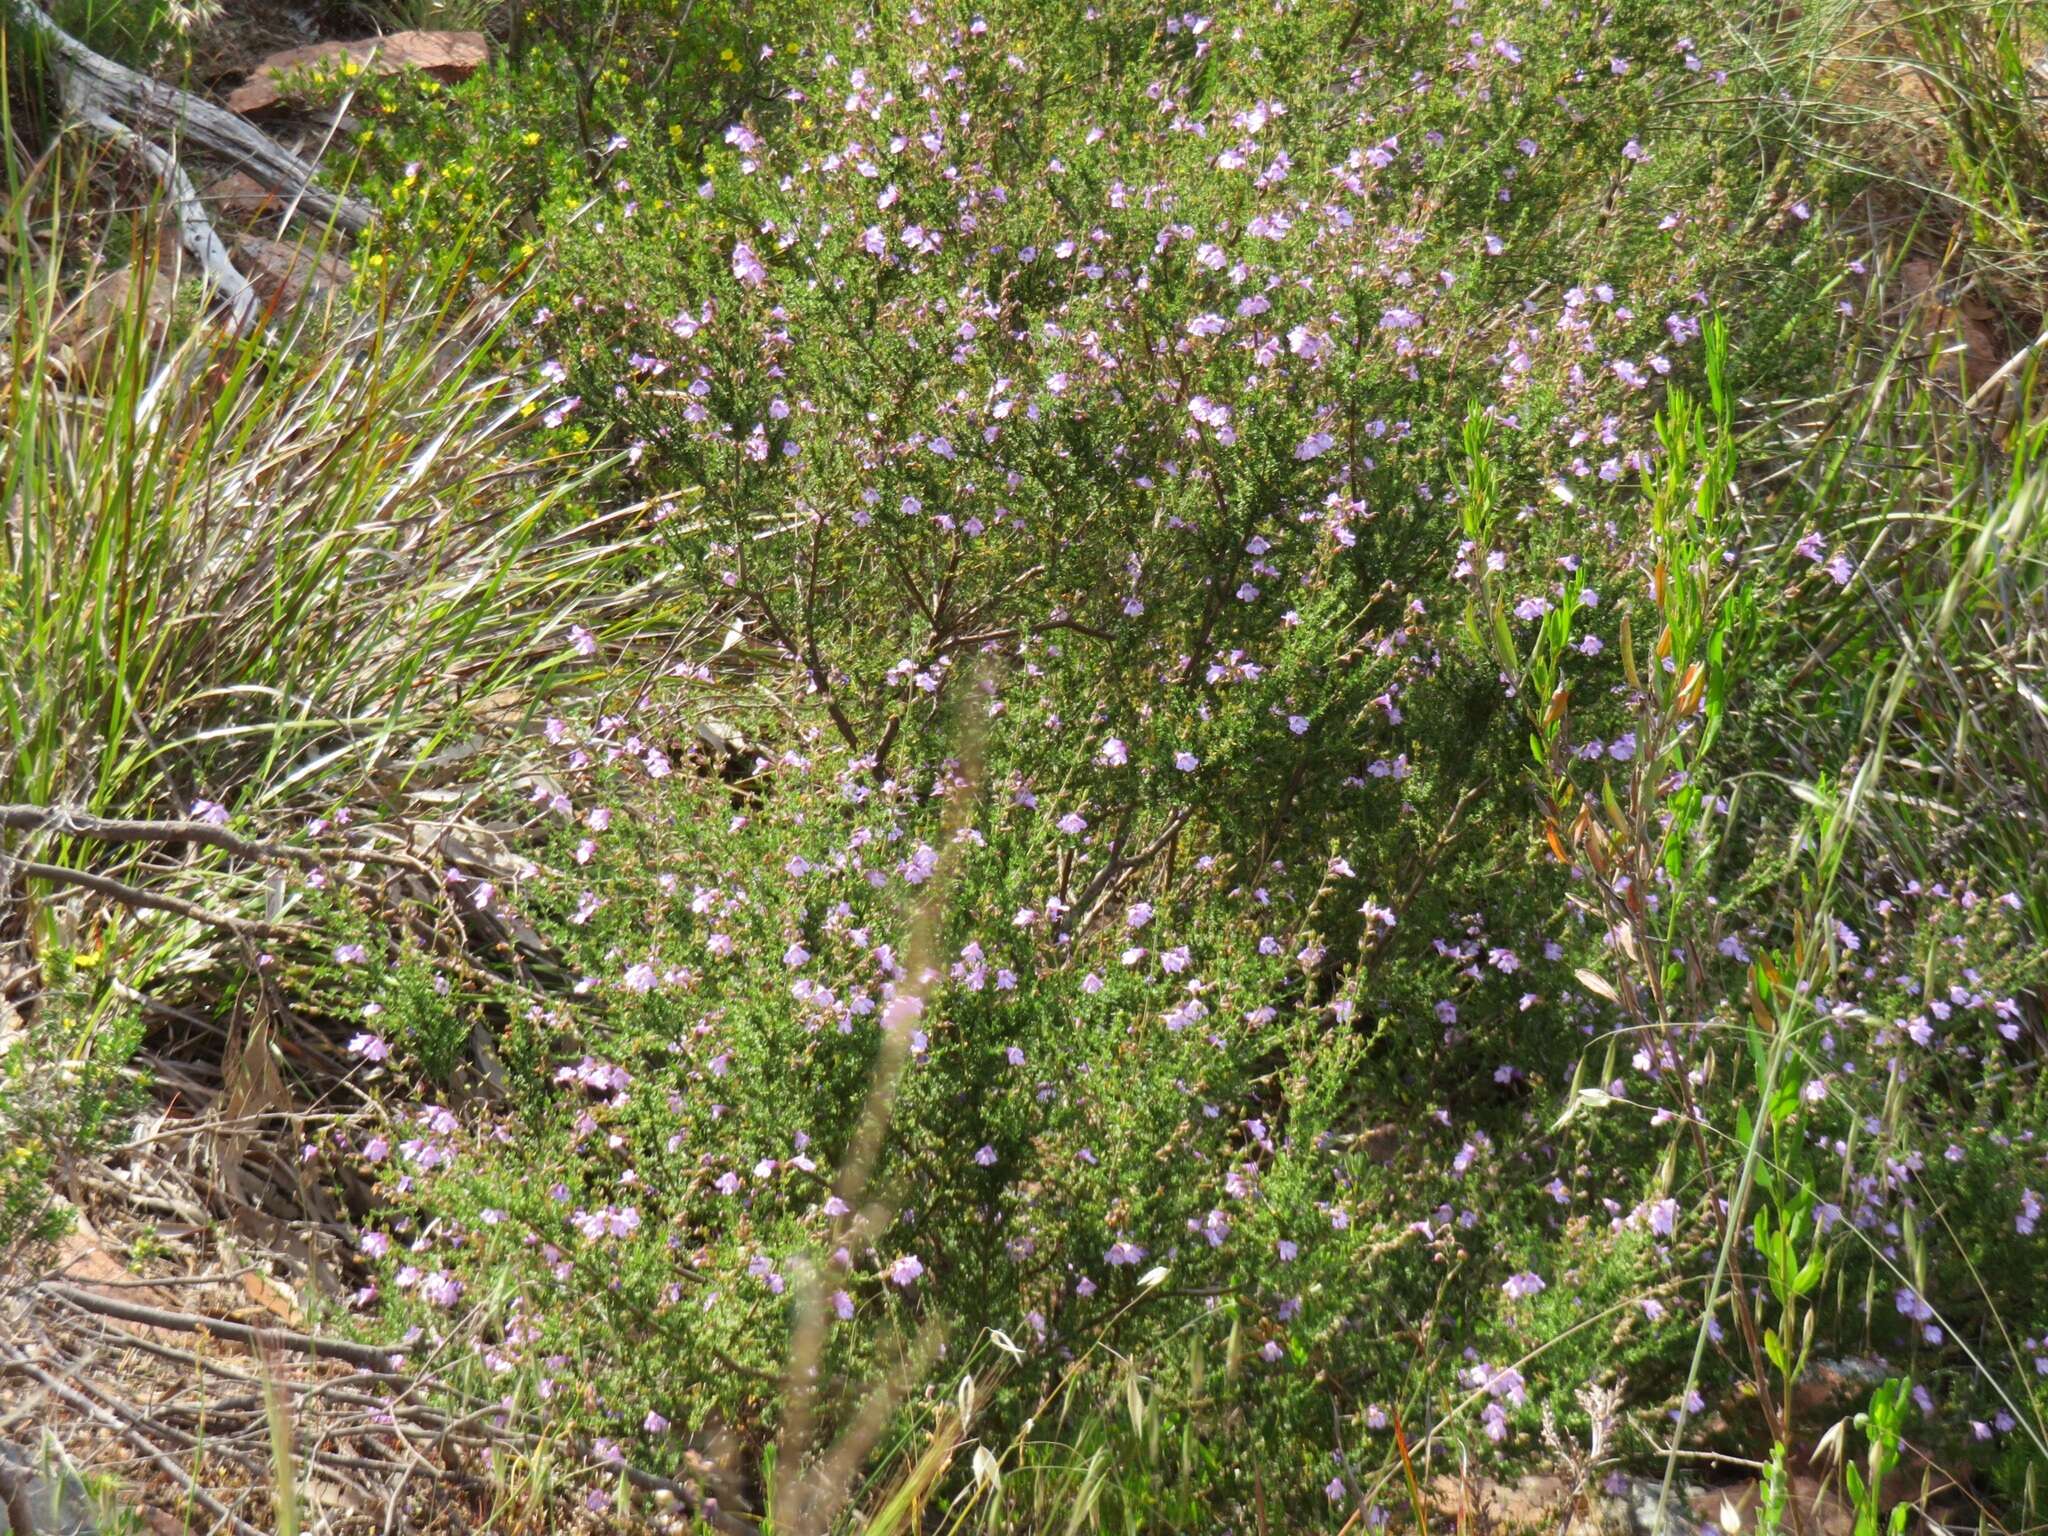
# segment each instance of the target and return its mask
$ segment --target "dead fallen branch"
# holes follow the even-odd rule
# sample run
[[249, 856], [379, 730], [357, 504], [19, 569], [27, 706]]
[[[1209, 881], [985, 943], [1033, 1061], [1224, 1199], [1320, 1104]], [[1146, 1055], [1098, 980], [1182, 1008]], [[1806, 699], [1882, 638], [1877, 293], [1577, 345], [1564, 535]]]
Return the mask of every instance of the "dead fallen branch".
[[80, 120], [88, 130], [145, 162], [164, 185], [183, 246], [198, 264], [204, 281], [218, 292], [226, 307], [231, 328], [238, 334], [246, 333], [257, 317], [261, 302], [253, 284], [237, 269], [206, 212], [195, 186], [172, 154], [102, 111], [80, 112]]
[[[406, 1481], [418, 1476], [445, 1489], [480, 1492], [488, 1482], [449, 1460], [452, 1454], [510, 1450], [531, 1454], [541, 1437], [493, 1421], [504, 1415], [504, 1404], [493, 1401], [462, 1415], [412, 1397], [436, 1378], [393, 1373], [387, 1350], [130, 1302], [82, 1287], [45, 1281], [26, 1290], [31, 1302], [55, 1303], [78, 1319], [61, 1330], [78, 1346], [78, 1321], [88, 1322], [84, 1358], [68, 1363], [63, 1381], [51, 1369], [61, 1351], [51, 1344], [42, 1363], [14, 1348], [12, 1360], [0, 1359], [0, 1376], [11, 1370], [38, 1382], [60, 1402], [99, 1428], [119, 1434], [188, 1493], [198, 1487], [159, 1441], [190, 1454], [200, 1437], [181, 1423], [204, 1424], [206, 1445], [229, 1462], [267, 1454], [270, 1395], [281, 1392], [291, 1399], [296, 1417], [307, 1418], [317, 1406], [327, 1411], [306, 1465]], [[172, 1361], [183, 1375], [196, 1372], [245, 1387], [239, 1395], [165, 1395], [146, 1412], [101, 1388], [87, 1367], [107, 1351], [132, 1351]], [[349, 1376], [296, 1381], [277, 1359], [253, 1373], [235, 1370], [216, 1355], [188, 1352], [160, 1342], [163, 1333], [198, 1333], [263, 1351], [296, 1353], [354, 1368]], [[611, 1470], [644, 1495], [665, 1495], [729, 1536], [753, 1536], [755, 1524], [704, 1498], [705, 1489], [630, 1465], [613, 1464]], [[722, 1500], [732, 1495], [719, 1468], [692, 1457], [691, 1476]], [[408, 1460], [344, 1450], [334, 1447], [365, 1438], [395, 1444]], [[232, 1519], [227, 1506], [200, 1490], [195, 1500], [217, 1519]], [[394, 1396], [378, 1396], [365, 1388], [403, 1389]], [[157, 1338], [111, 1324], [153, 1330]]]
[[332, 863], [378, 864], [432, 877], [432, 866], [411, 854], [389, 850], [354, 847], [334, 849], [302, 847], [244, 837], [208, 821], [105, 818], [58, 807], [8, 803], [0, 804], [0, 830], [40, 833], [107, 843], [191, 844], [213, 848], [256, 862], [292, 863], [309, 869]]
[[233, 114], [188, 92], [152, 79], [99, 54], [67, 34], [31, 0], [6, 0], [16, 17], [43, 40], [53, 56], [65, 105], [84, 121], [101, 115], [125, 122], [153, 137], [170, 138], [233, 162], [314, 215], [353, 235], [366, 229], [376, 220], [373, 210], [363, 201], [316, 186], [312, 167]]
[[296, 927], [245, 919], [211, 910], [170, 894], [146, 891], [105, 876], [0, 854], [0, 868], [28, 878], [88, 890], [132, 908], [166, 911], [221, 930], [249, 937], [286, 938], [304, 937], [304, 931]]
[[194, 844], [211, 847], [255, 861], [290, 860], [308, 865], [321, 862], [317, 852], [245, 838], [211, 822], [192, 820], [150, 820], [105, 818], [74, 812], [65, 808], [20, 804], [0, 804], [0, 830], [20, 831], [114, 843]]
[[158, 1447], [143, 1430], [61, 1381], [23, 1355], [13, 1354], [12, 1358], [0, 1359], [0, 1373], [12, 1372], [34, 1379], [49, 1395], [97, 1425], [120, 1435], [162, 1474], [172, 1480], [190, 1500], [240, 1536], [263, 1536], [263, 1531], [238, 1516], [203, 1487], [184, 1467]]
[[267, 1329], [201, 1315], [170, 1311], [101, 1295], [79, 1287], [53, 1283], [42, 1288], [53, 1297], [81, 1309], [118, 1320], [166, 1330], [207, 1334], [256, 1349], [280, 1349], [343, 1362], [371, 1372], [388, 1373], [391, 1363], [391, 1351], [379, 1347], [282, 1330]]

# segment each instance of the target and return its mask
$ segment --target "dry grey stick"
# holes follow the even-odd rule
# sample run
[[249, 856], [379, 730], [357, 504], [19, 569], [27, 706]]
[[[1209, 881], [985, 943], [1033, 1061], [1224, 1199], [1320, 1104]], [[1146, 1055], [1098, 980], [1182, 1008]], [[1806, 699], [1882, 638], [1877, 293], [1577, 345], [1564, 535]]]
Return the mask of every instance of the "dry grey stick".
[[375, 212], [363, 201], [315, 186], [312, 167], [230, 112], [189, 93], [154, 80], [102, 56], [62, 31], [32, 0], [6, 0], [18, 19], [45, 40], [55, 59], [66, 106], [82, 118], [101, 113], [155, 134], [173, 137], [240, 164], [260, 179], [348, 233], [359, 233], [375, 222]]
[[22, 859], [0, 852], [0, 869], [15, 871], [28, 878], [85, 889], [135, 908], [166, 911], [225, 931], [259, 937], [297, 937], [304, 931], [294, 926], [252, 921], [208, 910], [182, 898], [145, 891], [101, 875]]
[[122, 1420], [117, 1414], [75, 1391], [18, 1353], [12, 1361], [0, 1362], [0, 1371], [11, 1370], [34, 1378], [47, 1392], [100, 1427], [115, 1430], [150, 1462], [180, 1486], [190, 1498], [218, 1520], [226, 1523], [239, 1536], [264, 1536], [260, 1529], [245, 1521], [210, 1493], [140, 1430]]
[[194, 820], [162, 820], [105, 818], [58, 807], [0, 802], [0, 829], [48, 833], [114, 843], [195, 843], [255, 860], [288, 861], [310, 868], [330, 863], [375, 863], [431, 876], [435, 873], [426, 862], [409, 854], [366, 848], [324, 850], [246, 838], [210, 822]]
[[323, 1358], [332, 1358], [368, 1371], [388, 1373], [392, 1351], [368, 1345], [258, 1327], [200, 1315], [173, 1312], [103, 1296], [76, 1286], [53, 1284], [42, 1287], [49, 1295], [91, 1312], [129, 1322], [176, 1331], [206, 1333], [255, 1348], [274, 1347]]
[[84, 111], [79, 114], [84, 127], [146, 162], [164, 184], [183, 245], [199, 265], [205, 281], [219, 292], [227, 307], [230, 327], [237, 335], [247, 332], [257, 315], [261, 300], [252, 284], [234, 265], [191, 181], [173, 155], [102, 111]]

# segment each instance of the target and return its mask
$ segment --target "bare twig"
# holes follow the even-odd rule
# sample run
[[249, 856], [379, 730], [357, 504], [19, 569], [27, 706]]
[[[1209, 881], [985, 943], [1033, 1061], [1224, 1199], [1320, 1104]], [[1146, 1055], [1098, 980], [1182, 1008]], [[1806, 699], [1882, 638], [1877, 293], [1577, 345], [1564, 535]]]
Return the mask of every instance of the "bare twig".
[[5, 0], [15, 17], [45, 41], [55, 58], [64, 101], [82, 120], [96, 114], [126, 121], [153, 134], [171, 135], [238, 163], [267, 184], [301, 201], [310, 210], [352, 234], [367, 230], [376, 220], [370, 205], [344, 194], [332, 193], [314, 184], [312, 167], [233, 114], [194, 95], [152, 79], [100, 55], [65, 32], [31, 0]]
[[80, 111], [80, 120], [87, 129], [147, 163], [166, 188], [172, 215], [178, 226], [182, 244], [199, 265], [205, 281], [218, 291], [226, 305], [230, 327], [238, 334], [248, 331], [257, 317], [260, 301], [254, 286], [234, 265], [189, 177], [173, 155], [102, 111]]
[[199, 844], [256, 861], [288, 862], [311, 868], [332, 862], [356, 862], [386, 865], [429, 876], [434, 872], [426, 862], [410, 854], [386, 850], [354, 847], [330, 851], [244, 837], [210, 822], [186, 819], [162, 820], [99, 817], [60, 807], [0, 802], [0, 830], [18, 830], [115, 843]]
[[388, 1372], [392, 1351], [374, 1346], [287, 1331], [261, 1328], [206, 1316], [175, 1312], [104, 1296], [72, 1285], [53, 1284], [42, 1287], [48, 1294], [87, 1311], [129, 1322], [175, 1331], [203, 1332], [254, 1348], [273, 1348], [338, 1360], [373, 1372]]
[[24, 877], [88, 890], [134, 908], [166, 911], [224, 931], [246, 936], [280, 938], [303, 937], [305, 931], [299, 927], [245, 919], [230, 914], [213, 911], [179, 897], [147, 891], [101, 875], [23, 859], [0, 853], [0, 867], [20, 873]]
[[10, 1351], [13, 1358], [0, 1362], [0, 1369], [26, 1375], [40, 1384], [46, 1392], [93, 1423], [113, 1430], [137, 1449], [145, 1459], [180, 1486], [187, 1497], [240, 1536], [265, 1536], [261, 1530], [238, 1516], [204, 1488], [184, 1468], [152, 1442], [144, 1432], [51, 1375], [24, 1356]]

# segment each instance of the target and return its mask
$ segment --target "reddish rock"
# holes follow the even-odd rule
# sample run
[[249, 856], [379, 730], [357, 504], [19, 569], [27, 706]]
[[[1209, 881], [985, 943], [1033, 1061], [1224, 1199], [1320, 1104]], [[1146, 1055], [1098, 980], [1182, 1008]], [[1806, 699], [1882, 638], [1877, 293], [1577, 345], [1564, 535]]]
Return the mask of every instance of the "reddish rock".
[[[1897, 275], [1909, 312], [1913, 311], [1938, 348], [1935, 375], [1952, 380], [1965, 395], [1983, 390], [2009, 356], [2012, 349], [2001, 342], [1996, 311], [1971, 284], [1957, 292], [1955, 282], [1934, 262], [1917, 256], [1902, 263]], [[1990, 392], [1980, 404], [1995, 411], [2000, 403], [1999, 396], [2012, 393], [2001, 388]]]
[[347, 287], [351, 277], [347, 263], [334, 253], [320, 253], [310, 246], [289, 244], [244, 233], [236, 242], [233, 255], [237, 266], [250, 281], [264, 305], [281, 311], [293, 309], [307, 300], [324, 301]]
[[246, 114], [269, 110], [287, 99], [289, 77], [302, 71], [338, 69], [351, 61], [367, 74], [385, 75], [417, 70], [444, 81], [463, 80], [488, 61], [488, 38], [480, 31], [403, 31], [379, 38], [317, 44], [269, 55], [255, 66], [244, 83], [229, 94], [227, 104], [231, 110]]
[[58, 315], [51, 336], [50, 357], [73, 388], [91, 389], [111, 379], [111, 366], [118, 361], [122, 328], [140, 306], [145, 347], [156, 348], [167, 345], [173, 326], [177, 291], [172, 277], [162, 270], [150, 273], [146, 292], [138, 292], [142, 274], [127, 266], [100, 276], [73, 305]]
[[202, 191], [202, 202], [211, 214], [245, 222], [282, 209], [283, 201], [279, 194], [245, 172], [237, 170], [229, 172], [210, 181]]

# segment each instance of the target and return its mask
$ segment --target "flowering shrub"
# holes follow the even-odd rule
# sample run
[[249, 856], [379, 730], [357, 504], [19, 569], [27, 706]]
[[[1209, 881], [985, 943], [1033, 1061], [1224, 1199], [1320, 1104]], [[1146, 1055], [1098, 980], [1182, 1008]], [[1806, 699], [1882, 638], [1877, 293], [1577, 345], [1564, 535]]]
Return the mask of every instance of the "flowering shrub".
[[[1020, 1357], [995, 1408], [1011, 1426], [1105, 1329], [1121, 1350], [1194, 1332], [1229, 1360], [1230, 1409], [1256, 1426], [1270, 1495], [1301, 1516], [1364, 1497], [1388, 1430], [1460, 1399], [1478, 1452], [1512, 1455], [1590, 1379], [1621, 1373], [1652, 1432], [1717, 1405], [1738, 1437], [1756, 1412], [1733, 1388], [1769, 1351], [1877, 1349], [1910, 1364], [1923, 1409], [2023, 1465], [2022, 1402], [1989, 1378], [1958, 1332], [2048, 1336], [2026, 1276], [2041, 1206], [2033, 958], [2013, 897], [1962, 870], [1795, 934], [1804, 814], [1789, 796], [1721, 794], [1770, 731], [1727, 710], [1763, 583], [1856, 580], [1854, 557], [1735, 517], [1733, 421], [1706, 327], [1727, 312], [1732, 375], [1766, 391], [1826, 350], [1841, 262], [1799, 197], [1712, 153], [1719, 66], [1669, 6], [1251, 7], [1205, 16], [1126, 6], [892, 4], [865, 18], [755, 12], [731, 109], [699, 136], [653, 80], [602, 143], [556, 143], [508, 189], [538, 225], [537, 294], [518, 337], [549, 393], [542, 428], [616, 452], [610, 516], [662, 526], [672, 562], [647, 580], [699, 589], [711, 644], [546, 729], [556, 772], [502, 815], [530, 836], [516, 882], [451, 868], [462, 898], [530, 922], [564, 969], [550, 997], [494, 997], [409, 955], [337, 950], [336, 977], [390, 1125], [369, 1144], [333, 1145], [389, 1202], [363, 1236], [365, 1325], [473, 1347], [478, 1377], [551, 1403], [658, 1467], [715, 1424], [773, 1430], [796, 1302], [814, 1279], [829, 1314], [826, 1415], [840, 1421], [926, 1323], [963, 1356], [998, 1329]], [[1724, 1141], [1750, 1143], [1742, 1039], [1778, 957], [1798, 953], [1813, 1048], [1756, 1079], [1774, 1137], [1763, 1181], [1786, 1225], [1726, 1244]], [[493, 79], [397, 114], [384, 133], [399, 253], [480, 195], [435, 146], [513, 101]], [[1833, 1256], [1805, 1345], [1756, 1336], [1746, 1288], [1709, 1290], [1723, 1252], [1755, 1278], [1779, 1239]], [[895, 1006], [916, 998], [868, 1211], [838, 1195]], [[1584, 828], [1636, 813], [1665, 854], [1623, 875]], [[1706, 1007], [1644, 1025], [1613, 977], [1663, 998], [1684, 977]], [[929, 976], [920, 973], [916, 913], [943, 887]], [[574, 655], [604, 676], [606, 635], [577, 628]]]

